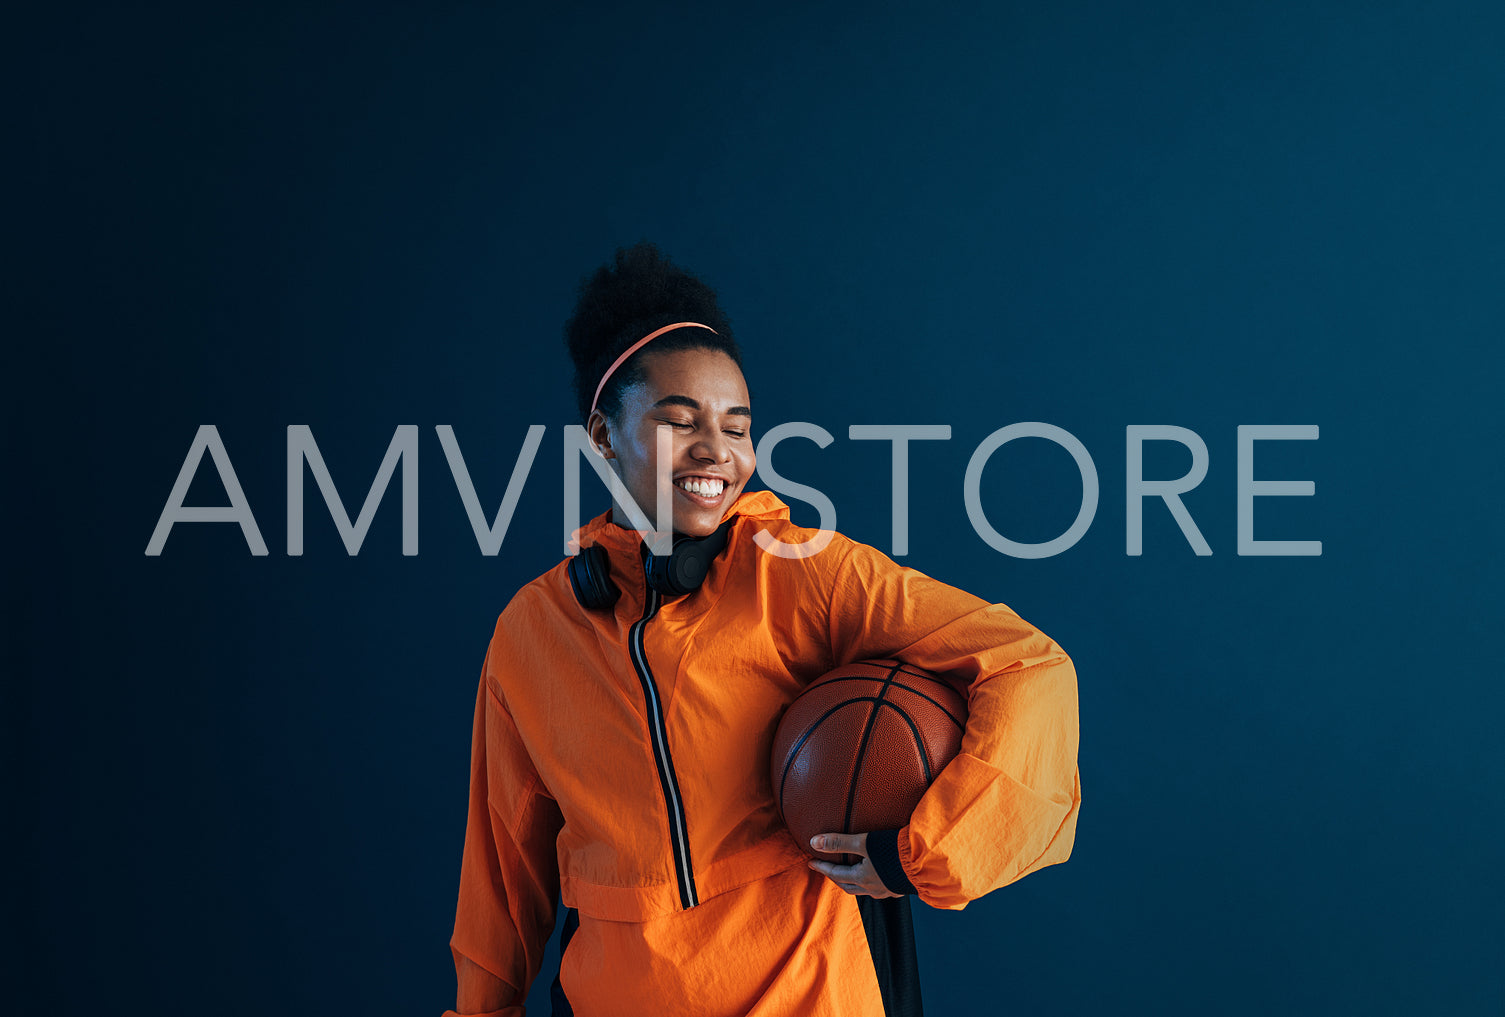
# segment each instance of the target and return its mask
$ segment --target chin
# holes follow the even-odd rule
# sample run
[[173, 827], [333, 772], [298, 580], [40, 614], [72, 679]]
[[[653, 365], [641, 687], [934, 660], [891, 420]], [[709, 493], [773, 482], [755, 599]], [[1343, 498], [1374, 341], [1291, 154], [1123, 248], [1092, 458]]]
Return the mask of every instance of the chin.
[[710, 535], [719, 526], [726, 511], [735, 501], [740, 494], [740, 489], [727, 489], [715, 505], [709, 506], [686, 506], [681, 499], [675, 506], [675, 532], [681, 535], [698, 538]]
[[702, 538], [712, 533], [719, 524], [719, 517], [708, 521], [703, 519], [695, 520], [680, 518], [676, 519], [675, 534], [695, 538]]

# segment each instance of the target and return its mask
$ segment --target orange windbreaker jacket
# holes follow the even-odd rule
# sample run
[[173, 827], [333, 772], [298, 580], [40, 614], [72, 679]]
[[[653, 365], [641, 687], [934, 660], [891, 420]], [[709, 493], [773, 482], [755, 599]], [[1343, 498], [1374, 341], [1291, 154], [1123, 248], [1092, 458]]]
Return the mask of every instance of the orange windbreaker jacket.
[[586, 1017], [673, 1013], [760, 1017], [884, 1014], [857, 901], [808, 865], [776, 810], [769, 774], [772, 739], [782, 711], [807, 684], [843, 662], [890, 657], [968, 680], [969, 715], [960, 753], [938, 776], [897, 838], [900, 864], [924, 903], [952, 910], [1071, 853], [1080, 799], [1075, 667], [1060, 646], [1009, 608], [943, 584], [837, 532], [820, 553], [792, 559], [765, 552], [753, 540], [760, 529], [788, 544], [808, 543], [818, 532], [792, 524], [787, 506], [769, 491], [744, 492], [722, 517], [736, 516], [726, 545], [699, 591], [667, 601], [645, 585], [639, 533], [613, 524], [606, 512], [576, 531], [577, 542], [604, 546], [621, 597], [611, 610], [588, 611], [577, 604], [563, 562], [519, 591], [499, 617], [485, 657], [474, 717], [469, 809], [452, 950], [459, 984], [455, 1014], [519, 1017], [555, 921], [557, 901], [578, 910], [579, 923], [561, 960], [560, 984], [574, 1012]]

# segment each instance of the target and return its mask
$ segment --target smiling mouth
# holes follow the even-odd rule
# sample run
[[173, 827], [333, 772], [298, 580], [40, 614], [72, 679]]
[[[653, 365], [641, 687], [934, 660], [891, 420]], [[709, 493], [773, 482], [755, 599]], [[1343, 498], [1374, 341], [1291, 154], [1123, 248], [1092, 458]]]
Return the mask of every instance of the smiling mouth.
[[675, 487], [684, 493], [690, 496], [691, 500], [703, 504], [713, 504], [721, 499], [726, 489], [726, 482], [720, 479], [689, 477], [675, 481]]

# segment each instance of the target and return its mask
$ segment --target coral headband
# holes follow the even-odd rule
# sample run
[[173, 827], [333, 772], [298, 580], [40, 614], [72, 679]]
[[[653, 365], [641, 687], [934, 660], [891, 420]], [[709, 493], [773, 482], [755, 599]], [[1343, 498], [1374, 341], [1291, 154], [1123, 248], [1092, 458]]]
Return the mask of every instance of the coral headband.
[[610, 377], [637, 351], [653, 339], [671, 330], [683, 327], [698, 327], [705, 328], [715, 333], [709, 326], [694, 322], [680, 322], [664, 326], [641, 338], [625, 350], [611, 365], [604, 374], [597, 387], [591, 407], [591, 413], [595, 412], [600, 395]]

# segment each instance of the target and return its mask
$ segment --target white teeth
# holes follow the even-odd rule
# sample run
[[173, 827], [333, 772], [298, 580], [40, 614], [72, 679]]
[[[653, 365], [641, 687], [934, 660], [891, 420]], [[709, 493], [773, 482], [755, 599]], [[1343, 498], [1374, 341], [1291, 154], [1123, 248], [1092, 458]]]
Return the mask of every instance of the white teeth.
[[706, 497], [719, 497], [724, 489], [724, 480], [704, 480], [697, 478], [689, 478], [677, 482], [678, 486], [690, 492]]

